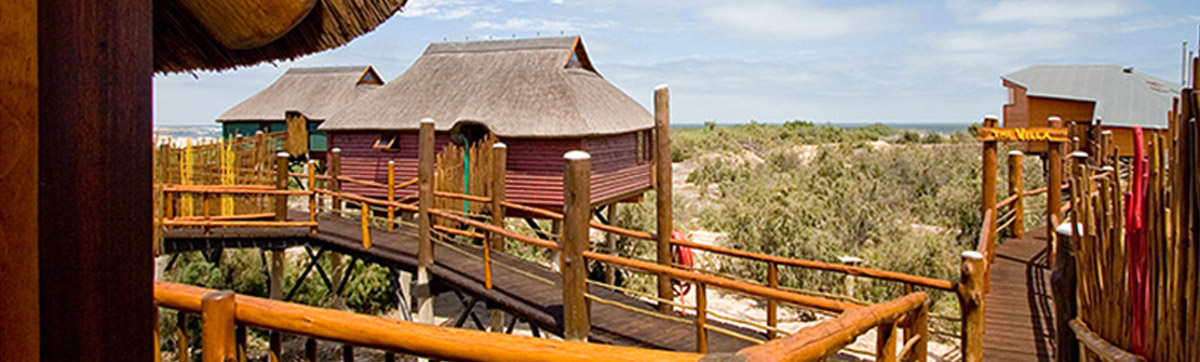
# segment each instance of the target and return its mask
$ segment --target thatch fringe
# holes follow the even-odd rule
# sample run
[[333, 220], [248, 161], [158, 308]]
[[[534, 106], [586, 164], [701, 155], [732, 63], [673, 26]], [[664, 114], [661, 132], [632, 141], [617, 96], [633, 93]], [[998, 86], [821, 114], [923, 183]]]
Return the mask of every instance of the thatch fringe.
[[156, 0], [154, 19], [154, 61], [156, 73], [172, 73], [196, 70], [221, 70], [251, 65], [266, 61], [291, 60], [301, 56], [337, 47], [374, 29], [397, 12], [407, 0], [319, 0], [312, 12], [292, 30], [274, 42], [258, 48], [246, 50], [231, 50], [226, 48], [210, 35], [189, 11], [176, 0]]

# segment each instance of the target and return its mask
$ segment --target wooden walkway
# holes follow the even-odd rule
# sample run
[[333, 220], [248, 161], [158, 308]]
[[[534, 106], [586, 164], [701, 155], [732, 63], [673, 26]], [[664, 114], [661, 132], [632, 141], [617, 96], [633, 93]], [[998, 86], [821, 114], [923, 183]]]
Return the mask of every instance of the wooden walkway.
[[[435, 277], [435, 282], [444, 282], [446, 286], [477, 297], [482, 301], [516, 315], [544, 330], [557, 334], [562, 333], [562, 305], [561, 278], [548, 269], [502, 253], [493, 253], [493, 290], [484, 289], [484, 274], [481, 250], [435, 244], [435, 264], [428, 269]], [[309, 234], [307, 228], [216, 228], [206, 235], [200, 229], [173, 229], [166, 232], [164, 242], [167, 252], [216, 247], [276, 247], [309, 244], [357, 256], [371, 262], [410, 271], [415, 269], [417, 244], [413, 231], [391, 232], [373, 229], [371, 249], [363, 249], [360, 239], [361, 226], [359, 221], [322, 215], [318, 217], [319, 233]], [[590, 301], [592, 329], [588, 341], [619, 345], [682, 351], [696, 351], [696, 332], [691, 316], [673, 315], [672, 320], [637, 312], [632, 309], [653, 313], [655, 309], [652, 304], [597, 286], [590, 286], [588, 292], [606, 302]], [[753, 343], [709, 330], [708, 336], [709, 352], [734, 352]], [[760, 333], [709, 319], [707, 324], [762, 338]], [[307, 213], [292, 211], [291, 219], [307, 219]]]
[[1022, 238], [1006, 240], [997, 246], [995, 262], [991, 269], [991, 289], [985, 298], [985, 312], [984, 359], [991, 361], [1052, 361], [1055, 349], [1054, 340], [1054, 314], [1050, 285], [1050, 272], [1047, 261], [1048, 255], [1045, 228], [1028, 230]]

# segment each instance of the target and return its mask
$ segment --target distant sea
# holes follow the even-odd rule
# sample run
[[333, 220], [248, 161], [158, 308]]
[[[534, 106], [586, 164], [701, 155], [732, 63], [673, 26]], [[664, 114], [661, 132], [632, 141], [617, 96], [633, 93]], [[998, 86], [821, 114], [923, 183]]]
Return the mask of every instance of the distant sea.
[[[857, 128], [877, 124], [881, 124], [898, 129], [922, 131], [941, 133], [951, 133], [962, 130], [967, 130], [972, 123], [964, 122], [960, 123], [950, 122], [829, 122], [825, 123], [813, 122], [821, 126], [826, 124], [838, 127], [847, 128]], [[702, 123], [673, 124], [673, 128], [697, 128], [706, 126]], [[718, 123], [718, 126], [725, 126], [742, 125], [751, 124], [748, 122], [739, 122], [737, 123]], [[760, 124], [775, 125], [782, 125], [782, 122], [760, 122]]]

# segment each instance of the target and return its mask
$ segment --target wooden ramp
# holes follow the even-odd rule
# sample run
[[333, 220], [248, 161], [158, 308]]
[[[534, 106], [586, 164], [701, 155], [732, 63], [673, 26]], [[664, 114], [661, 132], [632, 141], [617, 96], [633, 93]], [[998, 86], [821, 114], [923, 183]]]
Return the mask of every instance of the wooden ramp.
[[1054, 354], [1054, 314], [1050, 285], [1050, 272], [1047, 261], [1048, 254], [1045, 228], [1029, 230], [1022, 238], [1007, 239], [997, 247], [995, 261], [991, 268], [991, 288], [985, 299], [984, 359], [991, 361], [1052, 361]]
[[[501, 253], [493, 253], [493, 290], [484, 289], [484, 272], [481, 249], [435, 244], [435, 265], [429, 268], [436, 281], [519, 316], [542, 329], [558, 334], [562, 333], [562, 297], [560, 276], [541, 266]], [[415, 270], [417, 246], [415, 231], [402, 229], [394, 232], [372, 229], [372, 248], [362, 248], [360, 221], [322, 215], [318, 219], [320, 232], [310, 235], [307, 228], [216, 228], [206, 235], [200, 229], [173, 229], [166, 232], [164, 242], [167, 252], [216, 247], [275, 247], [306, 244], [323, 247], [360, 257], [369, 261], [405, 270]], [[696, 331], [691, 317], [675, 314], [669, 319], [647, 314], [656, 311], [652, 304], [597, 286], [589, 286], [589, 293], [603, 301], [590, 300], [592, 330], [588, 341], [610, 344], [682, 351], [696, 351]], [[733, 352], [753, 344], [745, 340], [710, 331], [708, 335], [709, 352]], [[762, 338], [760, 333], [709, 319], [708, 325]], [[307, 213], [292, 211], [291, 219], [307, 219]]]

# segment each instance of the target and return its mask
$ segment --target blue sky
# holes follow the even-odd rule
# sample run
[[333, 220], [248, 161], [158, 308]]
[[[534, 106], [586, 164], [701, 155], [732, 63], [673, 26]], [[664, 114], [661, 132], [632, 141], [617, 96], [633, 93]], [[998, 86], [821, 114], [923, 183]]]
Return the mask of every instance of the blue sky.
[[604, 77], [644, 105], [649, 105], [655, 84], [671, 85], [673, 123], [809, 120], [821, 122], [973, 122], [988, 114], [998, 114], [1007, 97], [998, 77], [1032, 64], [1120, 64], [1176, 83], [1180, 80], [1182, 41], [1195, 50], [1200, 22], [1200, 4], [1192, 0], [1153, 1], [1109, 0], [780, 1], [776, 0], [711, 1], [581, 0], [411, 0], [403, 10], [374, 31], [343, 47], [291, 61], [230, 70], [155, 76], [155, 123], [160, 125], [209, 124], [222, 112], [265, 87], [291, 66], [371, 64], [388, 81], [401, 74], [431, 42], [581, 34], [595, 67]]

